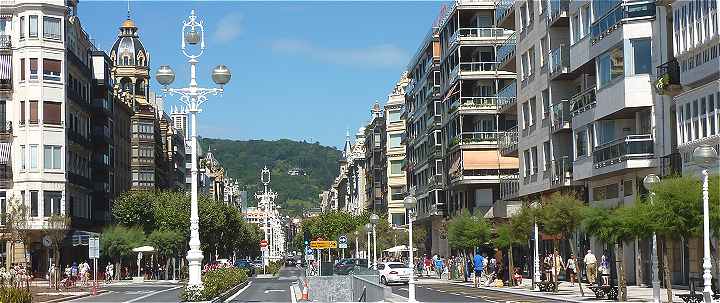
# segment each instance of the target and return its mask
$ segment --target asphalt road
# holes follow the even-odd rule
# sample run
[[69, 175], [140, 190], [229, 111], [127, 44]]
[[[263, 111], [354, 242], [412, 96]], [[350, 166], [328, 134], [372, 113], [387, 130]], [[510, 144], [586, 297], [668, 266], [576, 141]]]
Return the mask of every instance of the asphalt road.
[[[452, 284], [416, 284], [416, 299], [423, 302], [460, 302], [515, 303], [525, 302], [532, 303], [543, 303], [558, 302], [553, 300], [507, 293]], [[392, 285], [393, 293], [404, 297], [408, 297], [408, 286], [404, 285]]]
[[291, 298], [291, 285], [301, 277], [302, 271], [294, 267], [288, 268], [283, 267], [279, 272], [278, 277], [268, 278], [251, 278], [248, 287], [241, 290], [230, 298], [227, 302], [294, 302]]
[[137, 302], [160, 303], [179, 302], [180, 285], [176, 284], [157, 282], [150, 282], [141, 284], [133, 284], [121, 283], [102, 286], [106, 292], [96, 296], [90, 296], [70, 301], [71, 302], [85, 302], [108, 303], [130, 303]]

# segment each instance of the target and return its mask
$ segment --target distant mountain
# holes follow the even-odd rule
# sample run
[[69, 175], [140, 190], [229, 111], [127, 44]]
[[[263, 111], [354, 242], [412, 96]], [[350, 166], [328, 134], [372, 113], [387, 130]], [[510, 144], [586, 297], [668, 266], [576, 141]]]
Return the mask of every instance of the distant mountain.
[[266, 165], [271, 171], [271, 188], [278, 193], [278, 202], [286, 214], [293, 215], [301, 214], [303, 209], [319, 206], [319, 193], [329, 187], [338, 172], [338, 162], [342, 153], [334, 147], [323, 146], [318, 143], [299, 142], [285, 139], [275, 141], [255, 140], [243, 141], [222, 139], [202, 138], [201, 143], [204, 151], [210, 148], [214, 155], [221, 163], [230, 177], [235, 178], [248, 193], [251, 203], [254, 204], [254, 193], [262, 190], [260, 175], [262, 168]]

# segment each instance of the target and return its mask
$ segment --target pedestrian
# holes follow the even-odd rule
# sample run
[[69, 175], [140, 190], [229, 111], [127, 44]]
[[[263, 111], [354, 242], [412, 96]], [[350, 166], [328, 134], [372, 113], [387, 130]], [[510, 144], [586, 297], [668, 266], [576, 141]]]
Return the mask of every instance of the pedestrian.
[[516, 286], [521, 286], [523, 281], [523, 276], [522, 276], [520, 268], [516, 267], [512, 278]]
[[552, 282], [552, 264], [553, 262], [552, 257], [550, 253], [547, 253], [544, 258], [543, 263], [543, 267], [545, 275], [545, 281], [548, 282]]
[[113, 275], [114, 267], [112, 263], [108, 263], [105, 270], [105, 279], [106, 283], [111, 283], [113, 279]]
[[564, 262], [559, 252], [556, 248], [552, 256], [552, 275], [554, 286], [554, 290], [557, 291], [559, 280], [559, 276], [560, 272], [565, 268], [565, 266]]
[[586, 268], [586, 272], [588, 283], [589, 284], [593, 284], [596, 282], [597, 272], [597, 260], [595, 256], [592, 252], [591, 250], [588, 250], [585, 256], [583, 261], [585, 264]]
[[605, 256], [605, 252], [601, 257], [601, 261], [600, 268], [603, 285], [609, 285], [610, 273], [609, 259]]
[[438, 257], [436, 254], [435, 267], [435, 271], [438, 277], [438, 279], [441, 279], [444, 268], [444, 264], [443, 257]]
[[467, 258], [465, 266], [465, 277], [464, 282], [468, 282], [467, 281], [471, 276], [474, 272], [474, 270], [473, 259], [469, 258]]
[[484, 267], [485, 261], [483, 257], [480, 253], [478, 249], [473, 259], [475, 277], [474, 278], [474, 287], [478, 288], [480, 283], [481, 283], [480, 279], [481, 279]]
[[429, 277], [432, 270], [433, 263], [429, 256], [427, 254], [425, 257], [424, 263], [426, 276]]
[[575, 286], [574, 285], [576, 278], [577, 270], [577, 266], [574, 254], [571, 254], [569, 259], [567, 261], [566, 273], [571, 283], [571, 286]]

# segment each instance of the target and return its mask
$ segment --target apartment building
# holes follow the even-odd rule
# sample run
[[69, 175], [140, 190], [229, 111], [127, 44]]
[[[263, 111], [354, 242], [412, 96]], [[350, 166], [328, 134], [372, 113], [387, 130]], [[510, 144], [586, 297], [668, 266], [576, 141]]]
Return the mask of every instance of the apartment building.
[[388, 162], [385, 153], [385, 149], [387, 138], [385, 124], [386, 120], [383, 116], [383, 111], [376, 101], [371, 110], [372, 119], [367, 125], [364, 131], [365, 168], [366, 185], [365, 189], [366, 195], [366, 209], [370, 212], [378, 214], [384, 214], [387, 210], [387, 203], [388, 199], [387, 194], [388, 186], [387, 173], [387, 166]]
[[[77, 1], [3, 1], [3, 9], [0, 13], [0, 108], [0, 163], [0, 210], [4, 213], [17, 203], [24, 205], [28, 211], [32, 242], [14, 246], [15, 251], [9, 251], [10, 245], [4, 241], [0, 246], [6, 266], [13, 262], [29, 262], [34, 273], [44, 273], [48, 267], [49, 250], [41, 244], [42, 230], [51, 216], [64, 215], [70, 218], [69, 235], [87, 235], [98, 231], [109, 222], [112, 200], [128, 186], [123, 180], [129, 170], [122, 146], [129, 146], [128, 135], [113, 130], [129, 126], [130, 108], [121, 103], [112, 88], [113, 80], [109, 75], [112, 64], [107, 55], [97, 49], [76, 16]], [[67, 246], [63, 248], [63, 262], [87, 255], [82, 249]]]
[[405, 89], [409, 82], [406, 71], [395, 85], [384, 107], [386, 145], [385, 148], [386, 166], [387, 186], [385, 189], [386, 195], [388, 219], [391, 225], [398, 226], [406, 224], [406, 211], [403, 202], [406, 191], [406, 173], [403, 169], [403, 164], [406, 157], [406, 149], [402, 141], [406, 128], [405, 120], [401, 118], [402, 112], [405, 105]]

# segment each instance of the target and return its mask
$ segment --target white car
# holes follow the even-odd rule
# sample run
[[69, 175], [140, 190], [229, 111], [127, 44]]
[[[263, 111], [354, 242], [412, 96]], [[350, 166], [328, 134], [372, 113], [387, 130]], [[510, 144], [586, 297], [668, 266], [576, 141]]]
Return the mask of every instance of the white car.
[[404, 263], [396, 262], [382, 262], [377, 265], [377, 269], [379, 273], [380, 277], [380, 282], [386, 285], [390, 283], [402, 283], [407, 284], [409, 283], [410, 275], [413, 274], [412, 269], [408, 268]]

